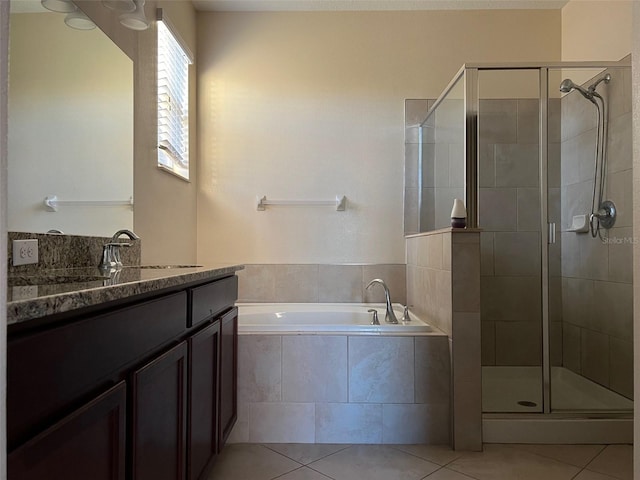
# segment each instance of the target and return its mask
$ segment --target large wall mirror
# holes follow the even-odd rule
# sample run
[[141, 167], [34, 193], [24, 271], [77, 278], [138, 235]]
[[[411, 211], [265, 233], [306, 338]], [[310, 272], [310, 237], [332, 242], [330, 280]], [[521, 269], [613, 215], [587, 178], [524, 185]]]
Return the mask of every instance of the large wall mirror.
[[[42, 7], [39, 0], [11, 0], [8, 122], [8, 230], [41, 233], [57, 228], [67, 234], [110, 236], [119, 228], [133, 228], [133, 207], [127, 204], [133, 197], [133, 61], [98, 28], [91, 30], [75, 30], [64, 23], [65, 14], [49, 12]], [[45, 198], [54, 194], [60, 202], [56, 212], [45, 206]]]

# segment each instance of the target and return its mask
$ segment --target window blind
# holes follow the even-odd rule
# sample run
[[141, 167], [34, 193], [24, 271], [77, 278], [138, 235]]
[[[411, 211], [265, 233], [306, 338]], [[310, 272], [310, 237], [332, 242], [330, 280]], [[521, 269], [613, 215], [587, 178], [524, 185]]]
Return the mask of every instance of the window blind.
[[158, 135], [158, 166], [171, 172], [185, 179], [189, 180], [189, 157], [188, 74], [188, 70], [191, 60], [171, 30], [164, 21], [157, 21], [158, 35]]

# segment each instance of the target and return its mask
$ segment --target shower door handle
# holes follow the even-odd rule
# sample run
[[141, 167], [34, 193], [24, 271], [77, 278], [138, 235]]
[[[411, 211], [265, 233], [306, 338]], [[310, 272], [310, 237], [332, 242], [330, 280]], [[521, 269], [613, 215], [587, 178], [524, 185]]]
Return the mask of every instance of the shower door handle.
[[548, 223], [548, 244], [555, 244], [556, 242], [556, 225], [553, 221], [553, 223]]

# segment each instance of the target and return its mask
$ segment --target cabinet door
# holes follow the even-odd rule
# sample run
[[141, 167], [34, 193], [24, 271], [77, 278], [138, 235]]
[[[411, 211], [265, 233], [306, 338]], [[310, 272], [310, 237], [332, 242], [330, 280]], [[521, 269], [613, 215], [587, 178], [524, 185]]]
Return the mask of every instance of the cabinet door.
[[212, 464], [218, 451], [218, 411], [220, 335], [220, 321], [219, 319], [188, 339], [189, 351], [189, 399], [187, 449], [188, 455], [187, 476], [188, 480], [196, 480], [206, 475], [208, 468]]
[[221, 318], [221, 339], [220, 384], [219, 417], [220, 428], [219, 449], [222, 449], [234, 425], [237, 418], [237, 340], [238, 331], [237, 329], [238, 313], [237, 308], [235, 308]]
[[186, 416], [187, 342], [181, 343], [134, 372], [132, 376], [132, 480], [185, 480]]
[[8, 478], [12, 480], [87, 480], [125, 480], [125, 426], [126, 386], [124, 382], [120, 383], [63, 419], [8, 455]]

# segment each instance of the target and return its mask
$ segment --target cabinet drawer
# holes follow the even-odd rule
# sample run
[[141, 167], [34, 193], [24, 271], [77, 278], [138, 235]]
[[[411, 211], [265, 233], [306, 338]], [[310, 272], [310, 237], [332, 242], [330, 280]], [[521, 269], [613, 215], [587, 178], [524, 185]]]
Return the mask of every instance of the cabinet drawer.
[[190, 301], [191, 307], [187, 322], [188, 327], [195, 326], [204, 321], [220, 313], [227, 308], [232, 306], [237, 299], [238, 283], [237, 276], [234, 275], [205, 285], [190, 289]]
[[122, 371], [141, 359], [158, 351], [185, 331], [185, 319], [187, 308], [187, 292], [180, 292], [155, 300], [149, 301], [100, 315], [82, 318], [75, 322], [17, 339], [9, 339], [7, 347], [7, 424], [8, 446], [12, 449], [65, 414], [74, 406], [118, 378]]

